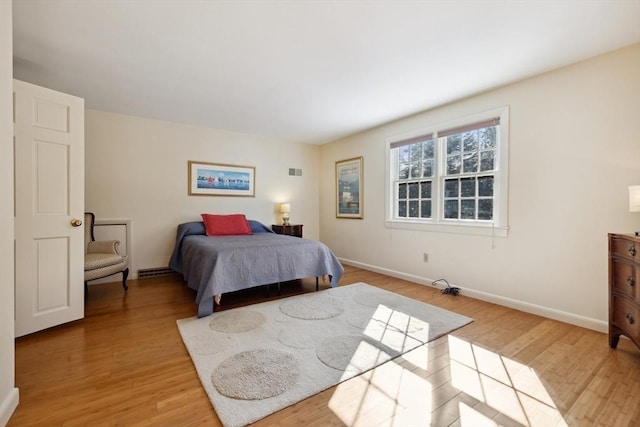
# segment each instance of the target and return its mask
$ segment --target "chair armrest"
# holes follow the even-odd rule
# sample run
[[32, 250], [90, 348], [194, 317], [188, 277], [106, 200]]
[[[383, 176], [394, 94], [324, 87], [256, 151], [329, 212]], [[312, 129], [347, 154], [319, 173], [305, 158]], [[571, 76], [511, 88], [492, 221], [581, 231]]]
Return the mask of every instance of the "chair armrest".
[[87, 246], [87, 253], [106, 253], [119, 254], [118, 247], [120, 243], [118, 240], [111, 240], [109, 241], [90, 241]]

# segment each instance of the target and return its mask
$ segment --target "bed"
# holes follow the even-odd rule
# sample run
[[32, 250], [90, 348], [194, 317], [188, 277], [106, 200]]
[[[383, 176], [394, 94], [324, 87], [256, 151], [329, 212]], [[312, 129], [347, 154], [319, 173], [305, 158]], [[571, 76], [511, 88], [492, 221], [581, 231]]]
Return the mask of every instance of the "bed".
[[252, 287], [310, 277], [329, 276], [331, 286], [336, 287], [344, 271], [342, 266], [334, 254], [326, 245], [314, 240], [277, 234], [258, 221], [247, 220], [253, 234], [241, 235], [207, 236], [204, 222], [189, 222], [178, 225], [176, 244], [168, 266], [182, 275], [188, 287], [197, 291], [196, 300], [198, 307], [198, 318], [213, 314], [215, 304], [221, 298], [222, 294]]

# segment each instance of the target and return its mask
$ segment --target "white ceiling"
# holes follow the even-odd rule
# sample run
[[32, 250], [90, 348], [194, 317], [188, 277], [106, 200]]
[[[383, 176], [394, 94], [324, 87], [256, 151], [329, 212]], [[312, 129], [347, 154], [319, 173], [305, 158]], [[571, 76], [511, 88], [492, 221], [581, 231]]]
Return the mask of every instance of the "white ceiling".
[[124, 0], [14, 0], [14, 77], [85, 98], [87, 108], [160, 119], [308, 143], [323, 143], [396, 119], [640, 41], [640, 0], [414, 1], [268, 1]]

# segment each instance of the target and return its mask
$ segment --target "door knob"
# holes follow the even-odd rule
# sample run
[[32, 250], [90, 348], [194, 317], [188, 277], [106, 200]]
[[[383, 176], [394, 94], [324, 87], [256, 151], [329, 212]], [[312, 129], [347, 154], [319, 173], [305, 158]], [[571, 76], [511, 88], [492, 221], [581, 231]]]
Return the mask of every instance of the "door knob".
[[78, 219], [75, 219], [71, 220], [71, 225], [74, 227], [78, 227], [82, 225], [82, 221]]

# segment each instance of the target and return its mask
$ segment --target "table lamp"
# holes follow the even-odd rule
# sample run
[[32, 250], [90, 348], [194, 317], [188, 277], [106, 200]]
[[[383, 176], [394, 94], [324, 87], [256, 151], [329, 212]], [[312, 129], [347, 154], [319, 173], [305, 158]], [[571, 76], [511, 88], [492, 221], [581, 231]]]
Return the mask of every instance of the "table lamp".
[[282, 212], [282, 221], [283, 225], [289, 225], [289, 214], [291, 210], [290, 204], [288, 203], [284, 203], [286, 204], [281, 204], [280, 209], [281, 214]]

